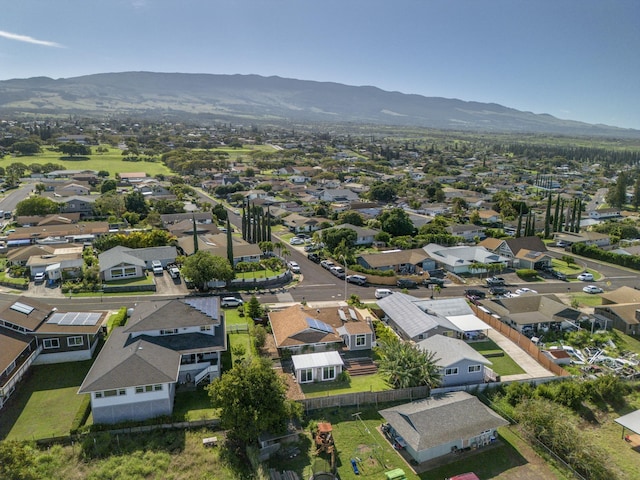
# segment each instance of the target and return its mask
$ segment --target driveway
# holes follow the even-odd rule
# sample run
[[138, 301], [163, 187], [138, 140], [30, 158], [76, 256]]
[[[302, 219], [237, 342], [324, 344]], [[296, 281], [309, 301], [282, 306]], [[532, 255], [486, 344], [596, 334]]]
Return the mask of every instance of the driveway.
[[154, 279], [156, 283], [156, 293], [160, 295], [187, 295], [189, 292], [181, 276], [176, 279], [171, 278], [171, 277], [167, 271], [163, 271], [163, 275], [154, 275]]

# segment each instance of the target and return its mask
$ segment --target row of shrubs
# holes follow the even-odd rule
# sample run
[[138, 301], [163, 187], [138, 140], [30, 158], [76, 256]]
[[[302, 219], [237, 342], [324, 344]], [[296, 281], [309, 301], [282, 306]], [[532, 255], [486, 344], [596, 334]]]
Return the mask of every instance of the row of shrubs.
[[611, 251], [605, 251], [594, 245], [574, 244], [572, 247], [572, 253], [586, 257], [638, 270], [640, 270], [640, 255], [630, 255], [618, 254]]
[[358, 264], [352, 264], [354, 265], [349, 265], [349, 269], [361, 273], [371, 275], [375, 275], [385, 277], [391, 277], [395, 276], [395, 272], [392, 270], [384, 270], [384, 271], [366, 268]]

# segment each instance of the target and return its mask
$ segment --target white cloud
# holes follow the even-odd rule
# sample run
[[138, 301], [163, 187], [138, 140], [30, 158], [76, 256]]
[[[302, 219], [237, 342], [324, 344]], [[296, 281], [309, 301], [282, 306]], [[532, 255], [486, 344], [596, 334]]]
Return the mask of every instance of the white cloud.
[[64, 48], [63, 45], [51, 41], [39, 40], [29, 36], [12, 33], [0, 30], [0, 37], [12, 40], [34, 44], [39, 45], [50, 47]]

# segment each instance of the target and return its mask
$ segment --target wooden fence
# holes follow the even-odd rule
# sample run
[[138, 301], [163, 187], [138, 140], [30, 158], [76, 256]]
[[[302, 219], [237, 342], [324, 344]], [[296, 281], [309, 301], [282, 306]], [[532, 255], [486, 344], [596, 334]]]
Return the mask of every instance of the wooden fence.
[[428, 397], [430, 393], [430, 388], [426, 386], [416, 387], [403, 389], [372, 392], [361, 392], [321, 397], [310, 398], [299, 400], [306, 412], [319, 409], [328, 408], [333, 408], [347, 406], [356, 406], [367, 405], [385, 403], [406, 400], [412, 401]]
[[493, 316], [481, 310], [475, 305], [471, 305], [475, 315], [489, 325], [495, 330], [510, 340], [522, 349], [537, 362], [546, 369], [558, 376], [570, 376], [570, 373], [565, 370], [560, 366], [556, 364], [546, 356], [542, 352], [530, 339]]

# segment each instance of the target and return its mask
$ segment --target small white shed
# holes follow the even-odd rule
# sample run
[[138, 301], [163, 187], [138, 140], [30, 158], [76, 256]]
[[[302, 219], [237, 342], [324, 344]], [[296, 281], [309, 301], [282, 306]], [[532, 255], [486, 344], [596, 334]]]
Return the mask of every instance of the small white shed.
[[344, 362], [337, 351], [327, 351], [308, 354], [293, 355], [292, 357], [296, 379], [298, 383], [306, 383], [324, 381], [331, 381], [336, 379], [342, 371], [344, 366]]

